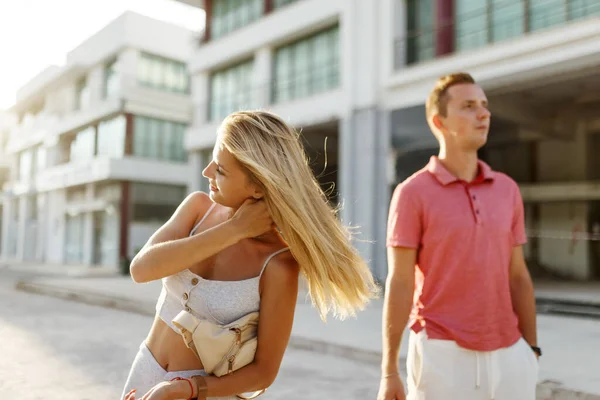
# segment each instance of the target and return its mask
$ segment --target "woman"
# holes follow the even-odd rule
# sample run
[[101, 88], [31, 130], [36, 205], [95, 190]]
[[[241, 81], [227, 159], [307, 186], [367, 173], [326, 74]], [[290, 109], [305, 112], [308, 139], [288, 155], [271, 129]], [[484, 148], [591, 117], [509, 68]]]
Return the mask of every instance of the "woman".
[[[180, 205], [170, 220], [155, 233], [131, 263], [131, 274], [136, 283], [163, 279], [163, 289], [157, 304], [157, 314], [147, 339], [141, 345], [130, 372], [122, 397], [128, 400], [137, 398], [152, 399], [222, 398], [266, 388], [275, 380], [290, 336], [297, 297], [299, 272], [303, 274], [313, 303], [324, 321], [329, 311], [341, 319], [364, 307], [377, 290], [367, 265], [350, 243], [350, 237], [329, 205], [307, 162], [298, 134], [277, 116], [266, 112], [238, 112], [226, 117], [219, 130], [212, 161], [202, 173], [210, 181], [210, 197], [202, 193], [192, 193]], [[259, 311], [258, 346], [254, 361], [245, 367], [221, 377], [207, 376], [200, 362], [186, 346], [171, 320], [183, 309], [221, 324], [227, 324], [250, 312]]]

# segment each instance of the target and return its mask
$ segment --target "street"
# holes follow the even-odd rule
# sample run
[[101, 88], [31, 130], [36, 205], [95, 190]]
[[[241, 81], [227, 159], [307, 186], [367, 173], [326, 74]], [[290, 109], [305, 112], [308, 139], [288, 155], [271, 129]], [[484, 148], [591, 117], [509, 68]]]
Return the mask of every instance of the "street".
[[[62, 400], [103, 399], [109, 400], [118, 399], [131, 362], [151, 323], [151, 317], [15, 291], [14, 285], [19, 276], [15, 273], [0, 269], [0, 352], [3, 361], [0, 365], [0, 400], [58, 399]], [[375, 399], [379, 377], [379, 367], [311, 352], [288, 349], [278, 378], [267, 394], [261, 397], [266, 400], [323, 399], [343, 398], [348, 399]]]

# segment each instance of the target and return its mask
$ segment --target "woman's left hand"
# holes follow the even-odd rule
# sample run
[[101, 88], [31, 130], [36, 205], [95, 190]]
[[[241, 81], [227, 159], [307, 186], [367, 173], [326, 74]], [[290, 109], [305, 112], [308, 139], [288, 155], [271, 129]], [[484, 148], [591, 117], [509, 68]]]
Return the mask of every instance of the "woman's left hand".
[[[181, 381], [174, 382], [166, 381], [156, 385], [140, 398], [140, 400], [168, 400], [187, 399], [190, 395], [189, 390], [190, 392], [189, 386], [187, 386], [187, 393], [183, 393], [183, 391], [178, 389], [185, 389], [186, 387], [180, 384]], [[124, 400], [136, 400], [136, 390], [132, 389], [125, 397]]]

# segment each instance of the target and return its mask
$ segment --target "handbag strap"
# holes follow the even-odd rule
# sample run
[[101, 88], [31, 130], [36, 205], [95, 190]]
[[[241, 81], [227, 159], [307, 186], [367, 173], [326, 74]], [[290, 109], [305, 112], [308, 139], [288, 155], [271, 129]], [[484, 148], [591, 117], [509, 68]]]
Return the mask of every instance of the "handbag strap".
[[255, 392], [249, 397], [247, 397], [241, 394], [236, 395], [237, 398], [245, 400], [251, 400], [256, 398], [266, 392], [266, 389], [262, 389], [262, 390]]

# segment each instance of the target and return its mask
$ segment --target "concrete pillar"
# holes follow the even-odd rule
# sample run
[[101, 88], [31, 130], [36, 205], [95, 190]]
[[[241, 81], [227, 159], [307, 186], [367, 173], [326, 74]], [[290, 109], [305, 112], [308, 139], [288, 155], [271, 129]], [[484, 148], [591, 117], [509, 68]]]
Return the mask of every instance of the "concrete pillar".
[[190, 177], [190, 181], [188, 184], [188, 192], [195, 192], [201, 190], [201, 172], [202, 164], [201, 155], [199, 151], [193, 151], [188, 154], [188, 164], [191, 171]]
[[105, 100], [103, 94], [104, 84], [104, 72], [105, 64], [95, 66], [88, 75], [87, 82], [88, 87], [90, 91], [90, 107], [93, 107]]
[[389, 168], [390, 116], [388, 112], [382, 112], [374, 108], [358, 111], [341, 123], [340, 166], [340, 193], [343, 203], [341, 215], [344, 223], [351, 226], [357, 226], [360, 233], [355, 244], [363, 257], [367, 260], [376, 278], [383, 281], [387, 273], [387, 261], [385, 243], [387, 220], [390, 196]]
[[[83, 225], [84, 229], [83, 234], [83, 263], [87, 265], [93, 265], [94, 235], [94, 227], [93, 212], [89, 211], [85, 211], [83, 218], [84, 220]], [[86, 187], [86, 193], [84, 203], [88, 203], [94, 201], [94, 193], [95, 191], [94, 184], [87, 184]]]
[[9, 244], [10, 242], [9, 235], [14, 235], [10, 228], [13, 218], [12, 219], [13, 212], [12, 208], [13, 202], [9, 196], [3, 195], [2, 200], [3, 204], [2, 211], [2, 234], [0, 254], [2, 259], [6, 260], [9, 256]]
[[199, 127], [207, 123], [209, 119], [209, 112], [210, 106], [209, 102], [210, 96], [210, 77], [208, 72], [195, 73], [191, 78], [191, 85], [192, 89], [191, 94], [193, 109], [193, 118], [191, 126], [191, 131], [195, 127]]
[[27, 210], [27, 195], [23, 195], [18, 197], [17, 229], [16, 233], [17, 235], [17, 239], [16, 260], [20, 261], [24, 261], [25, 249], [26, 228]]
[[137, 85], [137, 69], [138, 65], [139, 51], [135, 49], [125, 49], [118, 55], [119, 70], [120, 92], [123, 93], [129, 89]]
[[251, 102], [252, 108], [262, 108], [268, 106], [270, 103], [270, 90], [272, 79], [273, 60], [272, 51], [270, 48], [261, 48], [256, 52], [254, 61], [252, 85], [251, 90]]
[[383, 281], [387, 272], [385, 245], [385, 235], [389, 197], [388, 171], [391, 129], [390, 114], [380, 110], [378, 102], [381, 73], [379, 53], [381, 46], [380, 30], [381, 19], [390, 17], [381, 12], [381, 6], [390, 2], [386, 0], [376, 0], [370, 1], [352, 0], [347, 2], [341, 17], [340, 36], [342, 86], [346, 93], [347, 104], [346, 115], [340, 123], [340, 152], [339, 185], [343, 208], [341, 214], [343, 222], [352, 226], [358, 226], [360, 235], [355, 243], [361, 254], [368, 262], [376, 278]]

